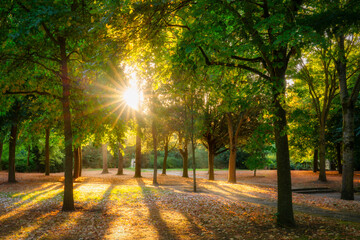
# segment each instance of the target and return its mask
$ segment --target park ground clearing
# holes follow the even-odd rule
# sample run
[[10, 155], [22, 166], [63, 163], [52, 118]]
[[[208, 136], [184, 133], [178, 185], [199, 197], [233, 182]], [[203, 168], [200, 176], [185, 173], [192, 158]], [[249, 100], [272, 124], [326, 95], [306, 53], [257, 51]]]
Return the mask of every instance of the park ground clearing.
[[[356, 201], [339, 200], [338, 193], [342, 177], [334, 172], [328, 172], [328, 183], [317, 182], [317, 174], [310, 171], [292, 171], [293, 188], [312, 188], [327, 187], [336, 191], [332, 193], [310, 194], [293, 193], [293, 199], [297, 228], [283, 228], [275, 226], [276, 210], [276, 170], [262, 170], [257, 172], [257, 177], [253, 177], [251, 171], [237, 170], [237, 184], [226, 183], [226, 171], [216, 171], [215, 175], [216, 181], [206, 180], [207, 175], [206, 171], [198, 171], [197, 188], [198, 192], [193, 192], [192, 179], [178, 176], [180, 172], [168, 170], [168, 175], [158, 177], [159, 186], [152, 186], [152, 171], [144, 171], [141, 178], [134, 178], [132, 170], [125, 170], [125, 175], [116, 176], [116, 169], [110, 169], [110, 174], [101, 174], [101, 170], [83, 170], [83, 176], [74, 181], [74, 193], [76, 212], [61, 212], [63, 192], [63, 173], [52, 174], [48, 176], [38, 173], [17, 173], [17, 184], [7, 184], [7, 171], [0, 172], [0, 239], [360, 239], [360, 208], [359, 193], [355, 194]], [[356, 171], [354, 181], [356, 190], [360, 187], [360, 173]]]

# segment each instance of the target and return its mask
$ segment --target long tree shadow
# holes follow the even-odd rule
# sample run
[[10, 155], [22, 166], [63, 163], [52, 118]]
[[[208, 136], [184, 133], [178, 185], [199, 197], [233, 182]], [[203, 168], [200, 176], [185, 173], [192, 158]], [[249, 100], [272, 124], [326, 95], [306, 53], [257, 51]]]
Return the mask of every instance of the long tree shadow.
[[[38, 193], [34, 194], [37, 190], [27, 194], [23, 194], [20, 196], [16, 196], [17, 199], [17, 197], [21, 198], [17, 201], [13, 203], [15, 208], [18, 208], [28, 203], [29, 203], [38, 198], [41, 196], [45, 195], [52, 191], [56, 191], [62, 188], [63, 188], [63, 186], [58, 184], [59, 185], [55, 185], [54, 183], [54, 185], [46, 187], [46, 189], [38, 191]], [[25, 200], [23, 199], [26, 195], [30, 195]]]
[[[22, 229], [25, 229], [31, 226], [34, 223], [31, 221], [24, 221], [27, 219], [39, 219], [43, 218], [49, 213], [54, 211], [59, 210], [60, 202], [60, 198], [63, 194], [63, 191], [59, 191], [58, 193], [52, 194], [45, 199], [42, 199], [44, 193], [37, 194], [37, 197], [31, 197], [31, 201], [26, 201], [26, 203], [20, 205], [0, 217], [4, 218], [0, 222], [1, 228], [0, 237], [5, 237], [13, 234], [18, 232], [22, 232]], [[57, 190], [63, 186], [60, 185], [55, 188], [46, 191], [47, 194], [52, 191]], [[26, 206], [27, 203], [30, 206]], [[22, 207], [25, 210], [21, 210]], [[6, 232], [4, 231], [6, 228]]]
[[[107, 205], [110, 202], [109, 197], [112, 191], [116, 185], [110, 184], [105, 191], [101, 197], [97, 204], [93, 204], [90, 208], [85, 207], [77, 206], [77, 211], [81, 213], [76, 220], [72, 222], [72, 226], [70, 230], [64, 235], [60, 237], [63, 239], [80, 239], [85, 236], [81, 236], [82, 233], [86, 234], [91, 231], [92, 233], [91, 239], [104, 239], [105, 235], [106, 235], [110, 225], [112, 219], [111, 215], [107, 214]], [[87, 228], [84, 233], [84, 229], [85, 225]], [[89, 236], [87, 235], [87, 239]]]
[[[202, 210], [208, 211], [216, 217], [216, 212], [211, 212], [212, 208], [207, 208], [207, 205], [201, 200], [204, 195], [202, 194], [207, 194], [212, 193], [205, 190], [201, 192], [203, 193], [193, 195], [194, 193], [187, 191], [178, 191], [178, 187], [172, 188], [167, 186], [163, 188], [167, 191], [166, 197], [169, 198], [167, 202], [166, 200], [167, 206], [179, 213], [186, 219], [190, 226], [192, 233], [197, 235], [196, 239], [229, 239], [233, 235], [238, 235], [237, 230], [235, 229], [231, 230], [231, 232], [224, 233], [224, 229], [221, 228], [206, 217], [209, 213], [202, 215]], [[226, 215], [232, 218], [233, 223], [240, 225], [247, 224], [247, 223], [241, 215], [229, 210], [227, 205], [217, 199], [213, 199], [219, 207], [220, 211], [227, 211]], [[178, 207], [177, 203], [178, 199], [184, 199], [183, 203], [189, 207], [185, 210], [184, 208]], [[272, 225], [264, 227], [267, 228], [272, 228]], [[265, 225], [259, 225], [262, 229]], [[256, 226], [256, 222], [252, 224]]]
[[[274, 199], [269, 199], [258, 197], [254, 197], [249, 194], [241, 193], [235, 191], [237, 190], [227, 186], [220, 185], [216, 183], [212, 182], [210, 185], [220, 190], [216, 191], [210, 188], [206, 188], [207, 195], [208, 194], [219, 196], [231, 200], [238, 200], [251, 203], [259, 204], [275, 208], [277, 207], [277, 201]], [[345, 213], [339, 210], [327, 210], [319, 207], [313, 206], [306, 206], [297, 204], [293, 204], [294, 211], [315, 215], [319, 215], [324, 217], [328, 217], [342, 220], [356, 222], [360, 222], [360, 215], [356, 213], [347, 212]], [[226, 194], [223, 193], [226, 192]]]
[[[149, 211], [150, 219], [153, 226], [157, 229], [158, 235], [158, 239], [163, 240], [168, 240], [172, 239], [174, 240], [179, 239], [173, 232], [169, 227], [166, 222], [166, 221], [163, 220], [158, 207], [155, 203], [149, 203], [151, 202], [144, 200], [146, 201], [144, 201]], [[138, 178], [136, 179], [138, 183], [138, 184], [141, 188], [143, 197], [146, 198], [148, 194], [152, 194], [150, 191], [150, 193], [145, 190], [145, 184], [142, 179]]]

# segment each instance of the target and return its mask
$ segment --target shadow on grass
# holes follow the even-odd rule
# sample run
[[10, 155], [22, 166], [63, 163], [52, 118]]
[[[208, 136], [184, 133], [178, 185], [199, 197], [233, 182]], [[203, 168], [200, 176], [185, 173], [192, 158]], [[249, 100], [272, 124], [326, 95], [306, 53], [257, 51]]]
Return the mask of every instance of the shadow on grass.
[[[109, 197], [112, 191], [116, 185], [110, 184], [101, 197], [97, 204], [95, 204], [89, 208], [82, 208], [78, 206], [76, 212], [79, 212], [79, 216], [77, 216], [76, 220], [72, 222], [71, 227], [66, 234], [61, 236], [61, 239], [82, 239], [85, 237], [81, 237], [81, 233], [87, 234], [91, 232], [92, 234], [90, 238], [93, 239], [104, 239], [104, 237], [107, 233], [111, 222], [111, 217], [107, 213], [107, 205], [109, 202]], [[54, 228], [57, 228], [56, 224], [54, 224]], [[93, 224], [89, 224], [90, 221]], [[86, 230], [84, 229], [86, 225]]]
[[171, 230], [167, 224], [162, 218], [158, 207], [155, 203], [149, 203], [151, 202], [145, 200], [148, 194], [152, 194], [153, 193], [148, 193], [145, 189], [145, 184], [141, 178], [137, 178], [138, 185], [141, 187], [142, 194], [144, 198], [144, 202], [148, 208], [150, 217], [151, 223], [156, 229], [158, 233], [158, 239], [163, 240], [172, 239], [177, 240], [175, 239], [179, 239]]
[[[21, 233], [25, 229], [30, 227], [33, 223], [32, 219], [40, 219], [44, 217], [47, 213], [52, 212], [58, 210], [60, 205], [60, 201], [59, 197], [63, 195], [63, 191], [60, 191], [54, 194], [51, 194], [48, 198], [44, 199], [44, 194], [48, 194], [57, 189], [64, 187], [60, 185], [54, 188], [45, 190], [40, 193], [33, 196], [21, 203], [13, 209], [5, 214], [0, 216], [0, 237], [5, 237], [18, 232]], [[23, 210], [20, 208], [24, 208]], [[29, 206], [26, 205], [29, 204]]]

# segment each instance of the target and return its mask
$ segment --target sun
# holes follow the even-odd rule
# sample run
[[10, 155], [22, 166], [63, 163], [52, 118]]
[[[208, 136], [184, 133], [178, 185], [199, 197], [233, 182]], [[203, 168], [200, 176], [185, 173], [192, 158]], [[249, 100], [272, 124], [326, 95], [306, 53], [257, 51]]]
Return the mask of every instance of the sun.
[[138, 110], [139, 108], [139, 104], [140, 94], [137, 88], [133, 87], [130, 87], [126, 89], [123, 94], [123, 98], [127, 105], [133, 109]]

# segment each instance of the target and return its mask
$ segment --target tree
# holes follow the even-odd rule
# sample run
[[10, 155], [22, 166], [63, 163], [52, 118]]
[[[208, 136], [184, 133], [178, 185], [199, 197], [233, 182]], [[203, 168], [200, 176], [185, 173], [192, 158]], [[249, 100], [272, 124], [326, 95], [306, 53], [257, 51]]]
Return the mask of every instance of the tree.
[[[354, 61], [358, 57], [357, 50], [353, 55], [346, 51], [353, 48], [350, 42], [358, 31], [360, 21], [358, 16], [360, 11], [358, 1], [337, 1], [327, 3], [311, 18], [306, 23], [321, 34], [329, 36], [336, 41], [337, 47], [334, 55], [336, 68], [340, 87], [340, 97], [342, 109], [343, 121], [342, 133], [343, 145], [343, 158], [344, 164], [343, 168], [342, 181], [341, 198], [347, 200], [354, 200], [353, 184], [354, 158], [354, 143], [355, 139], [354, 126], [354, 114], [355, 104], [359, 95], [360, 89], [360, 74], [354, 74], [354, 68], [357, 72], [358, 64], [353, 65], [349, 63]], [[354, 55], [357, 57], [353, 58]], [[330, 19], [325, 21], [325, 19]]]
[[[21, 1], [12, 2], [6, 1], [7, 6], [11, 6], [11, 10], [7, 16], [10, 22], [15, 23], [12, 27], [17, 34], [8, 35], [8, 39], [7, 44], [3, 47], [7, 48], [9, 44], [15, 44], [18, 50], [17, 58], [21, 57], [23, 60], [34, 63], [48, 71], [61, 80], [62, 86], [62, 98], [65, 145], [65, 180], [63, 210], [68, 211], [74, 210], [73, 190], [72, 179], [72, 138], [71, 123], [70, 100], [71, 78], [69, 75], [69, 61], [79, 47], [84, 47], [84, 42], [77, 41], [87, 35], [90, 25], [84, 27], [87, 20], [90, 24], [90, 18], [86, 19], [84, 13], [89, 10], [84, 3], [81, 7], [76, 0], [72, 4], [66, 3], [59, 3], [55, 4], [35, 1], [28, 1], [24, 3]], [[57, 67], [61, 70], [53, 69]], [[26, 49], [26, 51], [21, 50]]]
[[336, 80], [335, 67], [333, 61], [331, 49], [333, 47], [331, 46], [315, 48], [315, 51], [310, 55], [305, 55], [307, 61], [306, 65], [303, 61], [301, 64], [302, 67], [300, 71], [299, 77], [307, 83], [314, 108], [315, 108], [318, 121], [319, 130], [318, 137], [319, 135], [318, 145], [320, 164], [320, 168], [319, 181], [326, 181], [325, 163], [326, 145], [326, 131], [327, 121], [332, 103], [332, 101], [335, 97], [338, 89]]

